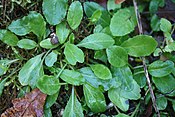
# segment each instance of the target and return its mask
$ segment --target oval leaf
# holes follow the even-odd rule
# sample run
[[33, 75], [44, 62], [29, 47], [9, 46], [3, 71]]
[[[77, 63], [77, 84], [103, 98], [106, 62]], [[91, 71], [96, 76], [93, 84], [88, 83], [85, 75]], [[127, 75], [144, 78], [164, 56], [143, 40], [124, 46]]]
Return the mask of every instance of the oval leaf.
[[51, 39], [49, 37], [48, 39], [42, 40], [40, 43], [40, 45], [42, 48], [51, 49], [58, 47], [58, 44], [54, 45], [51, 43]]
[[121, 67], [127, 64], [128, 60], [128, 55], [126, 51], [126, 50], [121, 47], [117, 46], [113, 46], [109, 48], [108, 47], [106, 51], [109, 63], [114, 66], [117, 67]]
[[83, 11], [81, 3], [79, 1], [76, 1], [72, 2], [69, 8], [67, 18], [68, 23], [73, 30], [77, 28], [80, 24], [83, 16]]
[[93, 87], [87, 84], [85, 84], [84, 86], [83, 84], [83, 88], [85, 99], [85, 100], [88, 106], [92, 111], [96, 113], [100, 112], [104, 112], [106, 109], [106, 103], [105, 98], [103, 94], [100, 90]]
[[58, 39], [61, 44], [63, 44], [66, 40], [69, 34], [70, 30], [67, 28], [66, 27], [66, 22], [62, 22], [56, 26], [56, 34], [59, 38]]
[[151, 75], [155, 77], [162, 77], [166, 76], [171, 73], [174, 67], [174, 63], [172, 61], [168, 60], [164, 62], [159, 60], [158, 60], [154, 62], [149, 65], [148, 70]]
[[70, 84], [75, 85], [80, 85], [84, 83], [85, 81], [85, 80], [82, 75], [78, 72], [73, 70], [69, 70], [65, 69], [60, 76], [61, 79]]
[[48, 0], [43, 0], [42, 8], [44, 16], [45, 16], [48, 23], [52, 25], [54, 25], [59, 24], [62, 20], [63, 19], [65, 18], [68, 5], [68, 0], [50, 0], [52, 1]]
[[19, 40], [18, 41], [18, 37], [11, 32], [6, 30], [0, 30], [0, 40], [7, 44], [7, 45], [12, 46], [16, 46]]
[[47, 55], [45, 59], [45, 63], [48, 67], [52, 67], [53, 65], [57, 60], [57, 54], [53, 51]]
[[144, 35], [140, 35], [136, 36], [132, 38], [129, 39], [123, 43], [122, 44], [121, 46], [125, 48], [127, 50], [128, 54], [135, 57], [146, 56], [150, 55], [155, 50], [157, 46], [157, 41], [156, 43], [155, 39], [150, 36]]
[[83, 110], [81, 104], [76, 97], [75, 92], [74, 94], [74, 89], [72, 89], [72, 95], [70, 97], [65, 109], [63, 115], [63, 117], [84, 117], [83, 112]]
[[59, 91], [58, 92], [52, 95], [48, 95], [46, 99], [45, 105], [45, 109], [47, 109], [51, 107], [56, 101], [58, 97]]
[[110, 89], [108, 92], [108, 96], [111, 101], [119, 108], [123, 111], [127, 111], [129, 108], [129, 103], [128, 99], [124, 98], [119, 95], [120, 91], [117, 89]]
[[97, 77], [104, 80], [108, 79], [112, 79], [112, 75], [109, 69], [105, 66], [101, 64], [94, 64], [96, 65], [92, 65], [90, 66], [94, 73]]
[[43, 93], [50, 95], [52, 95], [58, 92], [60, 88], [59, 81], [55, 76], [51, 76], [46, 75], [42, 76], [42, 77], [38, 79], [37, 86]]
[[29, 39], [23, 39], [19, 41], [18, 40], [17, 46], [21, 48], [28, 49], [28, 50], [31, 49], [35, 48], [37, 45], [38, 44], [34, 41]]
[[113, 45], [114, 43], [114, 42], [113, 38], [106, 34], [102, 33], [94, 33], [96, 34], [92, 34], [82, 40], [78, 45], [78, 46], [88, 48], [88, 49], [99, 50], [107, 48]]
[[41, 38], [45, 33], [46, 28], [46, 24], [44, 20], [44, 19], [41, 14], [34, 11], [31, 11], [28, 16], [25, 16], [21, 19], [17, 19], [19, 20], [14, 21], [9, 25], [8, 29], [13, 32], [17, 35], [22, 36], [27, 34], [31, 32], [32, 32], [37, 35], [37, 36]]
[[110, 26], [110, 30], [111, 30], [113, 36], [123, 36], [127, 34], [128, 34], [134, 30], [135, 26], [133, 22], [131, 20], [131, 16], [132, 14], [129, 9], [121, 9], [117, 11], [114, 15], [111, 20]]
[[27, 61], [27, 62], [22, 68], [19, 72], [18, 77], [20, 82], [23, 86], [26, 85], [30, 85], [35, 86], [36, 82], [40, 76], [41, 77], [43, 74], [43, 70], [41, 60], [41, 58], [43, 54], [39, 54], [41, 55], [38, 55], [34, 57]]
[[83, 51], [76, 46], [77, 45], [67, 43], [65, 47], [64, 52], [66, 59], [71, 65], [75, 65], [77, 61], [78, 62], [83, 63], [84, 61], [84, 55]]

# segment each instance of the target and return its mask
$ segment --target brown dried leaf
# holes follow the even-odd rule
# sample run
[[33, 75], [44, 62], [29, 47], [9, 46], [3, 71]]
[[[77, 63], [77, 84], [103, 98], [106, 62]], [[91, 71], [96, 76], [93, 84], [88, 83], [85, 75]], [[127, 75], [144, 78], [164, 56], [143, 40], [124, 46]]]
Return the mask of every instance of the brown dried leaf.
[[120, 4], [124, 2], [126, 0], [115, 0], [115, 2], [116, 4]]
[[45, 101], [47, 95], [42, 93], [39, 89], [35, 89], [31, 92], [26, 94], [25, 97], [21, 98], [17, 98], [13, 100], [12, 101], [13, 105], [14, 106], [8, 109], [3, 113], [2, 112], [1, 117], [43, 117], [44, 111], [43, 113], [43, 108]]

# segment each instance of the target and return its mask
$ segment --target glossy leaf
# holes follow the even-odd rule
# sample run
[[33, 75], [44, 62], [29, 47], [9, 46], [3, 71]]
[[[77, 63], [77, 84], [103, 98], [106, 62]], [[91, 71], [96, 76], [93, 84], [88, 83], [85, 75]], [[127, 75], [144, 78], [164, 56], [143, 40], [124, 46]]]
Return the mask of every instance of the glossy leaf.
[[167, 75], [169, 76], [165, 76], [160, 78], [153, 77], [153, 79], [152, 79], [157, 88], [163, 93], [166, 94], [167, 93], [171, 93], [175, 88], [175, 78], [171, 75]]
[[141, 96], [140, 91], [141, 93], [140, 87], [134, 79], [132, 82], [129, 83], [133, 85], [133, 89], [130, 91], [128, 91], [127, 87], [125, 88], [121, 87], [120, 96], [121, 96], [128, 99], [135, 100], [139, 99]]
[[95, 88], [90, 85], [86, 84], [84, 84], [83, 87], [84, 94], [86, 103], [87, 103], [87, 105], [92, 111], [96, 113], [100, 112], [104, 112], [106, 109], [106, 105], [105, 98], [103, 94], [100, 90]]
[[58, 97], [59, 91], [57, 92], [56, 93], [52, 95], [48, 95], [46, 99], [45, 105], [45, 109], [46, 107], [47, 109], [51, 107], [56, 101]]
[[48, 109], [44, 109], [44, 117], [52, 117], [52, 113], [50, 108], [46, 108]]
[[84, 55], [83, 51], [76, 46], [77, 45], [67, 43], [65, 47], [64, 52], [66, 59], [71, 65], [75, 65], [77, 61], [78, 62], [83, 63], [84, 61]]
[[42, 48], [51, 49], [58, 47], [58, 44], [54, 45], [51, 43], [51, 39], [49, 37], [48, 39], [42, 40], [40, 43], [40, 45]]
[[84, 117], [83, 112], [83, 110], [81, 104], [78, 100], [74, 92], [74, 90], [72, 90], [72, 95], [70, 97], [65, 109], [63, 115], [63, 117]]
[[95, 75], [91, 69], [90, 67], [83, 67], [85, 68], [81, 68], [80, 71], [80, 72], [85, 80], [86, 80], [87, 83], [92, 85], [93, 87], [98, 88], [100, 87], [98, 86], [103, 86], [104, 90], [106, 91], [110, 89], [111, 88], [116, 88], [120, 86], [122, 84], [119, 82], [114, 78], [106, 80], [99, 79], [96, 75], [95, 77]]
[[46, 19], [49, 24], [54, 25], [59, 24], [62, 20], [63, 19], [65, 18], [67, 10], [68, 4], [68, 0], [51, 0], [53, 1], [47, 0], [43, 0], [42, 8], [43, 12], [44, 15]]
[[123, 84], [121, 85], [122, 89], [124, 89], [129, 92], [130, 91], [132, 91], [134, 87], [132, 83], [133, 82], [133, 78], [132, 73], [129, 67], [127, 66], [122, 67], [118, 68], [112, 67], [112, 71], [111, 69], [113, 76], [114, 77]]
[[83, 9], [81, 3], [78, 1], [74, 1], [74, 3], [73, 1], [69, 7], [69, 8], [67, 16], [67, 20], [69, 25], [73, 30], [77, 28], [80, 24], [83, 16]]
[[78, 45], [78, 46], [88, 48], [88, 49], [99, 50], [107, 48], [113, 45], [114, 43], [114, 42], [113, 38], [106, 34], [102, 33], [94, 33], [96, 34], [92, 34], [83, 39]]
[[46, 28], [46, 24], [44, 20], [44, 19], [41, 14], [34, 11], [32, 11], [27, 15], [29, 16], [25, 16], [21, 19], [17, 19], [19, 20], [14, 21], [9, 25], [8, 29], [13, 32], [17, 35], [22, 36], [27, 34], [31, 32], [32, 32], [38, 36], [40, 39], [45, 33]]
[[29, 50], [34, 48], [38, 45], [37, 44], [35, 41], [28, 39], [23, 39], [19, 41], [18, 40], [17, 46], [21, 48], [28, 49]]
[[89, 18], [91, 23], [96, 23], [100, 18], [102, 14], [102, 11], [101, 10], [97, 10], [92, 14], [93, 15]]
[[36, 82], [38, 79], [39, 78], [44, 74], [43, 71], [41, 60], [41, 58], [43, 54], [39, 54], [41, 55], [38, 55], [34, 57], [27, 61], [19, 72], [18, 77], [20, 82], [23, 86], [25, 85], [29, 85], [35, 87], [36, 83]]
[[44, 75], [38, 79], [37, 83], [37, 87], [44, 93], [50, 95], [52, 95], [58, 92], [60, 88], [59, 81], [55, 76], [52, 76]]
[[156, 100], [157, 107], [159, 110], [163, 110], [167, 107], [168, 101], [167, 103], [167, 98], [163, 96], [159, 97], [157, 97]]
[[73, 70], [69, 70], [65, 69], [60, 76], [61, 79], [70, 84], [75, 85], [80, 85], [84, 83], [85, 81], [85, 80], [82, 75], [78, 72]]
[[155, 77], [162, 77], [166, 76], [171, 73], [174, 67], [174, 63], [172, 61], [168, 60], [164, 62], [159, 60], [158, 60], [154, 62], [149, 65], [149, 69], [148, 69], [150, 74]]
[[18, 41], [18, 37], [11, 32], [7, 30], [0, 30], [0, 40], [10, 46], [16, 46], [19, 40]]
[[110, 26], [110, 30], [111, 30], [113, 36], [123, 36], [127, 34], [128, 34], [134, 30], [135, 26], [131, 19], [130, 19], [132, 14], [131, 13], [129, 9], [121, 9], [117, 11], [113, 16], [111, 20]]
[[160, 24], [160, 29], [164, 32], [171, 32], [172, 25], [171, 25], [170, 21], [166, 20], [168, 19], [162, 18], [161, 17]]
[[92, 65], [90, 66], [95, 75], [99, 78], [104, 80], [108, 79], [112, 79], [112, 75], [110, 71], [107, 67], [102, 64], [94, 64], [96, 65]]
[[134, 79], [141, 88], [143, 88], [146, 84], [146, 79], [143, 69], [141, 70], [136, 71], [138, 72], [134, 71], [135, 72], [133, 76]]
[[154, 52], [154, 50], [155, 50], [157, 46], [157, 41], [156, 43], [155, 39], [150, 36], [144, 35], [139, 35], [137, 36], [136, 36], [132, 38], [129, 39], [123, 43], [122, 44], [121, 46], [125, 48], [130, 56], [138, 57], [143, 56], [147, 56]]
[[127, 111], [129, 108], [129, 103], [128, 99], [124, 98], [120, 96], [120, 90], [116, 89], [110, 89], [108, 92], [108, 96], [111, 101], [119, 108], [123, 111]]
[[48, 67], [52, 67], [57, 60], [57, 54], [53, 51], [47, 55], [45, 59], [45, 63]]
[[128, 55], [126, 51], [126, 50], [119, 46], [113, 46], [111, 47], [106, 49], [106, 51], [109, 63], [114, 66], [117, 67], [121, 67], [127, 64], [128, 59]]
[[68, 37], [70, 31], [66, 26], [66, 22], [62, 22], [57, 25], [56, 26], [56, 34], [59, 38], [58, 39], [61, 44], [63, 44], [66, 40]]

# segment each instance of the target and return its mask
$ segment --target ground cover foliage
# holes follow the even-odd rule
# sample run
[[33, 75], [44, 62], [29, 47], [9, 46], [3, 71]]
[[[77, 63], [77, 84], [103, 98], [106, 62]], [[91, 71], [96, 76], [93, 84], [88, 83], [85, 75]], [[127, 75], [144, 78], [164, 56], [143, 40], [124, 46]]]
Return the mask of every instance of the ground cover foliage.
[[175, 21], [175, 0], [145, 0], [141, 1], [133, 0], [90, 0], [28, 0], [2, 0], [0, 7], [0, 63], [0, 109], [1, 117], [7, 117], [11, 116], [22, 117], [28, 116], [49, 117], [81, 117], [85, 116], [100, 117], [161, 117], [173, 117], [175, 114], [175, 69], [174, 65], [175, 59], [174, 53], [175, 49], [175, 35], [174, 31], [175, 27], [174, 23]]

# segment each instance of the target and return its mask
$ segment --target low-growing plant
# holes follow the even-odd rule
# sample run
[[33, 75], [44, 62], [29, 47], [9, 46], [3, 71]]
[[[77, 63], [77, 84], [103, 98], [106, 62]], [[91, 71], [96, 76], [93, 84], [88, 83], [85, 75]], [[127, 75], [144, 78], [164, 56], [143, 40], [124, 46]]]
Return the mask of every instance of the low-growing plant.
[[[155, 110], [150, 112], [153, 116], [173, 116], [169, 113], [175, 110], [175, 101], [173, 98], [175, 95], [175, 72], [173, 51], [175, 51], [175, 43], [172, 36], [175, 26], [171, 22], [164, 18], [160, 18], [154, 14], [159, 8], [164, 6], [164, 0], [153, 0], [143, 1], [137, 5], [135, 0], [128, 7], [122, 4], [126, 3], [115, 4], [115, 0], [107, 0], [107, 9], [94, 2], [85, 1], [51, 0], [42, 0], [42, 14], [36, 11], [31, 11], [25, 16], [13, 21], [4, 29], [0, 29], [0, 39], [7, 47], [12, 49], [12, 53], [13, 59], [7, 57], [0, 60], [0, 76], [2, 77], [0, 81], [0, 95], [3, 95], [3, 88], [11, 84], [19, 90], [19, 97], [23, 97], [25, 93], [37, 88], [47, 96], [44, 108], [45, 117], [52, 117], [51, 107], [59, 97], [60, 88], [63, 88], [68, 91], [69, 98], [63, 113], [63, 117], [70, 117], [97, 116], [134, 117], [143, 116], [147, 109], [143, 107], [152, 104]], [[144, 32], [140, 15], [146, 8], [145, 4], [149, 5], [150, 16], [149, 17], [151, 30], [150, 34]], [[163, 41], [157, 40], [153, 35], [158, 32], [163, 35]], [[110, 109], [116, 110], [108, 115], [103, 114]], [[172, 106], [173, 110], [166, 109], [168, 105]]]

